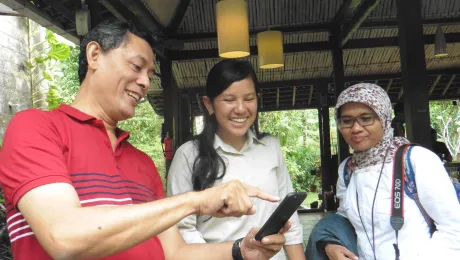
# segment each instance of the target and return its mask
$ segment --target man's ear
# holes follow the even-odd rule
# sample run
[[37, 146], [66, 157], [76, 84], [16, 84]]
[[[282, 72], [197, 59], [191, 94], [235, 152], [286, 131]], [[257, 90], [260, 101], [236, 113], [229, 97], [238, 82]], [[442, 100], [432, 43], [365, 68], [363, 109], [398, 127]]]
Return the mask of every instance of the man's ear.
[[205, 105], [207, 110], [210, 116], [211, 115], [215, 112], [214, 111], [213, 106], [211, 101], [208, 96], [203, 96], [202, 100], [203, 100], [204, 105]]
[[89, 43], [88, 43], [86, 47], [86, 55], [88, 66], [88, 70], [90, 69], [95, 70], [98, 68], [99, 64], [98, 64], [100, 57], [102, 53], [102, 49], [100, 45], [97, 42], [93, 41]]

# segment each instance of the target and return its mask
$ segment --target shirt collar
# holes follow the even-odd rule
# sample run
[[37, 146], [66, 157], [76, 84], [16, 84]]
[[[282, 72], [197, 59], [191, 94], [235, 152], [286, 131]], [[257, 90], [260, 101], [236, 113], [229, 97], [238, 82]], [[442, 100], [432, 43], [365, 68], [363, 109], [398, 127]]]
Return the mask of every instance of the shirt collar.
[[240, 153], [244, 151], [250, 147], [255, 143], [259, 143], [263, 145], [266, 145], [262, 140], [258, 139], [254, 133], [251, 129], [247, 132], [247, 136], [246, 141], [241, 151], [237, 151], [231, 146], [227, 144], [216, 134], [215, 135], [214, 143], [213, 146], [216, 150], [220, 147], [223, 151], [228, 152]]
[[73, 107], [66, 104], [61, 104], [58, 108], [59, 111], [61, 111], [69, 116], [82, 122], [83, 122], [96, 119], [96, 118], [90, 115], [86, 114], [79, 110]]
[[[58, 108], [58, 110], [75, 119], [81, 122], [90, 122], [95, 125], [99, 127], [103, 127], [104, 125], [102, 121], [103, 120], [98, 120], [93, 116], [87, 114], [73, 107], [66, 104], [61, 104]], [[116, 129], [116, 133], [118, 137], [118, 139], [123, 140], [128, 139], [130, 134], [129, 132], [124, 131], [121, 129], [117, 127]]]

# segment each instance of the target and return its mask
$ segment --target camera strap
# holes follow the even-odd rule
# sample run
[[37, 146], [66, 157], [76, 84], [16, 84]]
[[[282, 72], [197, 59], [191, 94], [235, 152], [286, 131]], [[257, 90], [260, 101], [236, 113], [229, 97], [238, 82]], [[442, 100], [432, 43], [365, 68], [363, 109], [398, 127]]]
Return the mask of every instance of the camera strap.
[[390, 221], [391, 225], [395, 231], [396, 238], [396, 242], [393, 246], [395, 250], [396, 260], [399, 260], [400, 254], [398, 243], [398, 232], [404, 224], [404, 182], [405, 184], [404, 177], [405, 172], [404, 159], [404, 155], [407, 149], [410, 145], [406, 144], [399, 147], [396, 152], [394, 156], [393, 174], [392, 191], [392, 205], [391, 216]]

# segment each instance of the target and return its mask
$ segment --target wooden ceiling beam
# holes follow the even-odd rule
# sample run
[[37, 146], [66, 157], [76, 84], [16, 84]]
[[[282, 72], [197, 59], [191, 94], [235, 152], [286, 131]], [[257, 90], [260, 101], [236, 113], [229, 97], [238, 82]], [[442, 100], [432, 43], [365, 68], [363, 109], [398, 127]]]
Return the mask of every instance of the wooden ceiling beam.
[[166, 29], [166, 35], [170, 35], [176, 33], [181, 23], [190, 4], [191, 0], [180, 0], [180, 2], [176, 8], [176, 10], [174, 16], [169, 25]]
[[385, 89], [387, 93], [388, 93], [392, 85], [393, 81], [393, 79], [389, 79], [389, 81], [386, 87], [386, 89]]
[[43, 2], [49, 6], [52, 6], [53, 9], [59, 13], [64, 17], [71, 22], [75, 24], [75, 14], [60, 3], [60, 1], [52, 0], [42, 0]]
[[450, 78], [444, 89], [442, 93], [443, 98], [450, 87], [454, 80], [456, 76], [456, 74], [453, 74]]
[[203, 109], [201, 101], [200, 96], [197, 92], [196, 95], [196, 99], [199, 109], [202, 114], [203, 110]]
[[443, 75], [438, 75], [431, 86], [429, 90], [429, 95], [430, 97], [432, 93], [436, 87], [440, 80], [442, 76]]
[[[326, 83], [333, 83], [333, 79], [329, 78], [304, 79], [283, 81], [261, 82], [258, 84], [259, 88], [265, 91], [268, 89], [274, 89], [279, 88], [283, 89], [295, 87], [308, 86], [317, 85], [319, 81], [323, 81]], [[345, 77], [345, 82], [369, 82], [373, 83], [376, 80], [390, 80], [393, 85], [395, 79], [401, 79], [402, 76], [401, 73], [394, 73], [392, 74], [380, 74], [372, 75], [350, 76]], [[460, 68], [450, 68], [452, 69], [432, 70], [427, 71], [428, 76], [448, 75], [457, 74], [460, 72]], [[180, 89], [181, 91], [190, 95], [194, 95], [197, 93], [204, 93], [204, 87], [185, 87]]]
[[[143, 22], [143, 24], [150, 32], [154, 33], [158, 36], [162, 36], [165, 29], [163, 25], [155, 18], [141, 1], [142, 0], [117, 0], [125, 6], [125, 8], [134, 14], [140, 22]], [[113, 0], [109, 1], [112, 2]]]
[[309, 96], [308, 101], [308, 105], [311, 105], [312, 100], [313, 96], [313, 92], [314, 86], [312, 85], [310, 85]]
[[276, 106], [278, 109], [279, 105], [279, 101], [280, 93], [279, 88], [275, 89], [277, 90], [276, 93]]
[[[399, 41], [398, 37], [388, 37], [384, 38], [357, 39], [349, 40], [344, 46], [343, 49], [364, 49], [369, 48], [392, 47], [399, 47]], [[205, 50], [171, 51], [170, 54], [170, 58], [177, 61], [182, 60], [192, 60], [203, 59], [218, 58], [218, 49], [203, 49]], [[290, 44], [284, 44], [284, 53], [313, 52], [324, 51], [328, 51], [332, 50], [330, 42], [326, 41], [321, 42], [314, 42]], [[460, 42], [460, 33], [448, 33], [444, 35], [447, 43], [456, 43]], [[435, 39], [434, 35], [424, 35], [424, 44], [429, 45], [435, 43]], [[251, 46], [250, 51], [251, 55], [257, 55], [258, 53], [257, 46]]]
[[354, 6], [353, 4], [353, 0], [344, 0], [342, 4], [339, 8], [339, 9], [333, 19], [333, 23], [336, 24], [342, 24], [347, 20], [350, 18], [357, 6]]
[[260, 95], [260, 107], [263, 108], [264, 106], [264, 104], [263, 91]]
[[163, 46], [160, 39], [164, 38], [163, 37], [163, 31], [164, 29], [158, 21], [156, 21], [139, 0], [134, 1], [122, 0], [99, 0], [102, 5], [108, 10], [116, 17], [121, 20], [127, 21], [131, 21], [137, 29], [141, 31], [150, 33], [151, 39], [152, 44], [154, 44], [152, 47], [155, 53], [164, 59], [166, 56]]
[[293, 93], [292, 102], [292, 106], [295, 106], [296, 100], [296, 95], [297, 87], [293, 87]]
[[[320, 23], [316, 24], [313, 24], [297, 26], [274, 26], [269, 29], [273, 30], [277, 30], [283, 32], [283, 34], [294, 34], [303, 33], [322, 32], [326, 32], [330, 31], [333, 27], [333, 23]], [[179, 40], [185, 43], [193, 42], [208, 41], [213, 41], [217, 40], [217, 32], [207, 32], [205, 33], [175, 34], [168, 35], [174, 39]], [[363, 22], [360, 27], [361, 29], [396, 28], [398, 27], [398, 20], [391, 20], [389, 21], [375, 21]], [[439, 25], [443, 26], [450, 25], [460, 25], [460, 17], [453, 17], [451, 18], [428, 19], [423, 21], [423, 25]], [[264, 29], [251, 30], [249, 35], [254, 37], [261, 32], [266, 31], [265, 27]]]
[[341, 30], [341, 41], [340, 43], [343, 47], [346, 43], [351, 37], [356, 30], [360, 27], [363, 22], [368, 16], [377, 6], [380, 2], [380, 0], [362, 0], [359, 6], [353, 16], [349, 21], [346, 21]]
[[399, 92], [397, 100], [400, 101], [401, 98], [403, 94], [403, 88], [401, 87]]
[[11, 9], [41, 25], [62, 36], [68, 40], [76, 44], [80, 43], [79, 37], [74, 30], [68, 28], [55, 17], [50, 16], [47, 12], [36, 6], [30, 1], [16, 0], [0, 0], [0, 2]]

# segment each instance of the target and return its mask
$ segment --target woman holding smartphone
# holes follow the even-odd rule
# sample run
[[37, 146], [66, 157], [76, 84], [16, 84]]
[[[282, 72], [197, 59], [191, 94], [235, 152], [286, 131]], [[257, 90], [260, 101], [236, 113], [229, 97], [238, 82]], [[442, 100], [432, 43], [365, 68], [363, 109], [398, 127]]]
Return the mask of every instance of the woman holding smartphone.
[[[259, 188], [271, 194], [284, 198], [288, 193], [293, 191], [292, 185], [279, 142], [275, 137], [259, 133], [255, 125], [257, 121], [259, 91], [256, 75], [251, 65], [246, 61], [227, 59], [216, 64], [208, 74], [206, 86], [206, 95], [202, 98], [207, 110], [204, 116], [204, 130], [192, 140], [184, 144], [177, 150], [169, 171], [168, 180], [168, 195], [175, 195], [191, 191], [203, 190], [218, 184], [236, 180]], [[256, 209], [255, 215], [236, 218], [212, 218], [201, 215], [192, 215], [182, 220], [179, 224], [179, 228], [184, 239], [189, 243], [213, 243], [236, 240], [242, 237], [254, 226], [262, 226], [276, 208], [278, 204], [255, 200], [251, 202]], [[272, 259], [305, 259], [302, 246], [303, 238], [302, 228], [296, 212], [291, 218], [292, 228], [285, 233], [286, 241], [285, 248]]]

